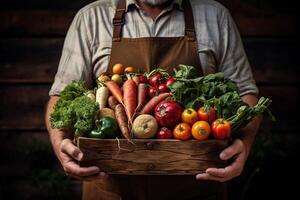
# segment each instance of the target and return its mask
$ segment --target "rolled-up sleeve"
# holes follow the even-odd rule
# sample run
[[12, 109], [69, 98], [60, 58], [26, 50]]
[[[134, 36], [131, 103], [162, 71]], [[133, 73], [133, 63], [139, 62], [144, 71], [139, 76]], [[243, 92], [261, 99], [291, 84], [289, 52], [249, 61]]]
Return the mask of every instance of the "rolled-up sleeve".
[[220, 20], [221, 28], [222, 30], [220, 38], [221, 38], [220, 44], [219, 59], [218, 70], [224, 72], [225, 77], [230, 79], [237, 83], [241, 96], [248, 94], [258, 95], [258, 89], [256, 85], [250, 65], [244, 49], [240, 35], [236, 26], [228, 10], [224, 8], [223, 12], [224, 11]]
[[85, 17], [81, 10], [76, 15], [69, 29], [65, 39], [61, 57], [56, 75], [55, 76], [53, 84], [49, 92], [49, 96], [56, 95], [60, 95], [61, 91], [65, 88], [65, 86], [74, 80], [85, 80], [88, 88], [92, 86], [91, 57], [91, 49], [90, 51], [91, 43], [90, 37], [85, 21]]

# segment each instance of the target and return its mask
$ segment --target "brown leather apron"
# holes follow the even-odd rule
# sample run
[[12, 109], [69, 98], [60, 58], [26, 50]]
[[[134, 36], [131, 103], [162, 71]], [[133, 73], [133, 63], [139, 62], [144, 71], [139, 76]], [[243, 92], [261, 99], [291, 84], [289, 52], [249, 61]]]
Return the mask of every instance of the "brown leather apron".
[[[113, 33], [113, 38], [110, 61], [108, 70], [111, 72], [112, 66], [117, 63], [121, 63], [125, 66], [133, 66], [140, 72], [147, 72], [158, 67], [166, 69], [173, 73], [173, 68], [181, 64], [191, 65], [196, 67], [200, 76], [203, 75], [200, 63], [197, 47], [197, 43], [192, 10], [189, 0], [184, 0], [182, 5], [184, 13], [185, 23], [185, 35], [182, 37], [161, 37], [139, 38], [122, 38], [122, 27], [125, 22], [124, 19], [126, 4], [126, 0], [120, 0], [113, 21], [114, 28]], [[108, 179], [103, 179], [90, 182], [84, 182], [83, 187], [83, 200], [114, 200], [118, 199], [129, 200], [142, 200], [147, 199], [151, 200], [186, 199], [226, 199], [226, 185], [217, 182], [205, 181], [197, 181], [194, 176], [162, 176], [160, 175], [150, 176], [110, 175]]]

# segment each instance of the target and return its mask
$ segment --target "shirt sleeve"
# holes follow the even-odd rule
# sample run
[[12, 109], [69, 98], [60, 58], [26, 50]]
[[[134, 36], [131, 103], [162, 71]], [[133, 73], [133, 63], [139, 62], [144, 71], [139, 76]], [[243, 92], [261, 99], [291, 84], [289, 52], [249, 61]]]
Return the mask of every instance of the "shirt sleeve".
[[226, 78], [228, 78], [237, 83], [241, 96], [248, 94], [258, 95], [258, 89], [256, 85], [250, 65], [244, 49], [240, 35], [236, 26], [228, 10], [225, 8], [222, 17], [220, 20], [221, 28], [221, 36], [219, 58], [218, 70], [223, 72]]
[[61, 91], [70, 83], [74, 80], [85, 80], [87, 88], [92, 86], [92, 82], [91, 55], [90, 44], [91, 42], [88, 31], [83, 14], [80, 10], [76, 15], [68, 31], [65, 39], [63, 48], [57, 72], [55, 76], [53, 84], [49, 92], [49, 96], [56, 95], [60, 95]]

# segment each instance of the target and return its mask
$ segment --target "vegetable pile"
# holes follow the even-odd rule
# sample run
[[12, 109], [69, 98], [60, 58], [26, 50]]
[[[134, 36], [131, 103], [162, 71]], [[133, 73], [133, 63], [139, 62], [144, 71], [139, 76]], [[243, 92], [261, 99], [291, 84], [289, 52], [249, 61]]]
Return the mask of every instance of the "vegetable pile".
[[128, 139], [137, 138], [179, 139], [186, 140], [192, 138], [199, 140], [204, 140], [208, 138], [227, 139], [231, 137], [250, 122], [254, 117], [267, 111], [271, 115], [268, 108], [272, 100], [261, 96], [256, 106], [250, 107], [242, 101], [236, 84], [232, 81], [225, 78], [223, 73], [212, 74], [198, 78], [194, 67], [180, 64], [172, 76], [166, 70], [156, 69], [148, 73], [141, 74], [135, 72], [133, 67], [125, 67], [121, 64], [115, 64], [112, 69], [112, 73], [102, 73], [97, 80], [97, 86], [92, 91], [85, 88], [83, 81], [74, 81], [63, 90], [51, 116], [51, 122], [52, 128], [74, 129], [76, 137], [80, 136], [96, 138], [124, 138]]

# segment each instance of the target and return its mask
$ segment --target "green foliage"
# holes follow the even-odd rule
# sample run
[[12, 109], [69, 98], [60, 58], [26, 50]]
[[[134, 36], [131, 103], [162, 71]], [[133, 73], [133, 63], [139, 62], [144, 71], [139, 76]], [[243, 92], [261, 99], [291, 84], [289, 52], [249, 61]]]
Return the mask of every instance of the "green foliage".
[[96, 113], [99, 108], [97, 103], [93, 102], [90, 98], [84, 95], [87, 90], [84, 86], [84, 81], [73, 81], [70, 85], [66, 86], [66, 87], [62, 92], [60, 98], [57, 102], [54, 107], [54, 111], [51, 115], [50, 119], [52, 128], [62, 128], [75, 129], [75, 132], [79, 135], [84, 135], [93, 129], [95, 121], [95, 117]]

